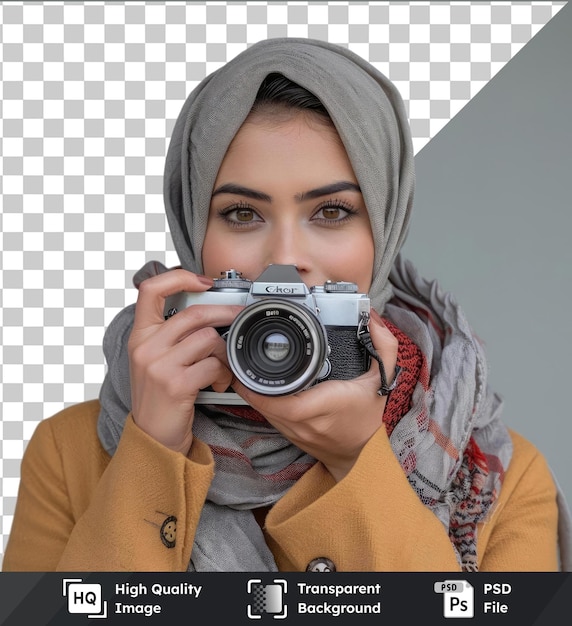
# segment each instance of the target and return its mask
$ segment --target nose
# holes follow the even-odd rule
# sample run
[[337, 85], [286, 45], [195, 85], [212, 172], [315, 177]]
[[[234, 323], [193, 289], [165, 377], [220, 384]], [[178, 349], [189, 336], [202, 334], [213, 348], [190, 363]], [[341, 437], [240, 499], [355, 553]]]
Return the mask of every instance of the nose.
[[291, 225], [282, 224], [273, 229], [273, 231], [266, 243], [266, 252], [267, 264], [281, 264], [296, 265], [300, 273], [305, 272], [309, 272], [311, 267], [310, 260], [311, 248], [302, 228]]

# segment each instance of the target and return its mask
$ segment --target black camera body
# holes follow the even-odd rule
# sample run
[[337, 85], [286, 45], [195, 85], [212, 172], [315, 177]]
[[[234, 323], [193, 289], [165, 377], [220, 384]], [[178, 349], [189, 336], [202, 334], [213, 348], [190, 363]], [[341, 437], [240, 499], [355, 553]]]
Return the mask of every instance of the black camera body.
[[[250, 389], [260, 394], [273, 396], [294, 394], [324, 380], [348, 380], [363, 374], [369, 366], [369, 358], [359, 339], [359, 332], [369, 322], [370, 300], [366, 294], [359, 293], [356, 283], [326, 281], [323, 286], [306, 287], [294, 265], [271, 265], [254, 281], [244, 280], [236, 270], [227, 270], [220, 279], [215, 279], [213, 288], [201, 293], [182, 292], [166, 298], [165, 319], [183, 309], [196, 304], [232, 304], [245, 306], [228, 328], [218, 329], [226, 341], [229, 364], [237, 379]], [[198, 403], [238, 404], [243, 403], [236, 394], [204, 391], [199, 394]]]

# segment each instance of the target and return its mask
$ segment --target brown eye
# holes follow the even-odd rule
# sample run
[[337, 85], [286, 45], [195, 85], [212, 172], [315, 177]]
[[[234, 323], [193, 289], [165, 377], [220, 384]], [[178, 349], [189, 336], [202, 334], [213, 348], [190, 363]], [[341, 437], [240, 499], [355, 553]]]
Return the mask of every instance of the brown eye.
[[242, 227], [247, 228], [255, 227], [259, 222], [260, 224], [263, 220], [254, 209], [247, 206], [236, 206], [230, 207], [220, 212], [219, 215], [226, 224], [231, 227], [238, 228]]
[[249, 209], [238, 209], [240, 210], [236, 210], [235, 214], [236, 216], [236, 220], [240, 222], [249, 222], [253, 220], [253, 211]]
[[334, 220], [339, 219], [340, 215], [340, 209], [337, 207], [326, 207], [322, 209], [322, 214], [324, 219], [329, 220]]
[[351, 220], [358, 212], [356, 209], [346, 203], [339, 200], [329, 200], [320, 205], [312, 218], [312, 220], [325, 226], [340, 226]]

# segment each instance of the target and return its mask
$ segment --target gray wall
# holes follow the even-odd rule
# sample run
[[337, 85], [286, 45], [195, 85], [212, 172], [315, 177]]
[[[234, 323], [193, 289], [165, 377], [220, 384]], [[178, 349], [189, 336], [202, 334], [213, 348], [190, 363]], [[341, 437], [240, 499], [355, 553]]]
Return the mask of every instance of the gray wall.
[[417, 187], [413, 224], [403, 253], [420, 267], [427, 278], [438, 278], [442, 286], [456, 295], [478, 335], [485, 341], [490, 362], [490, 379], [495, 389], [505, 398], [504, 421], [532, 441], [545, 455], [572, 504], [572, 416], [570, 396], [572, 389], [572, 199], [572, 4], [567, 5], [513, 58], [417, 156]]

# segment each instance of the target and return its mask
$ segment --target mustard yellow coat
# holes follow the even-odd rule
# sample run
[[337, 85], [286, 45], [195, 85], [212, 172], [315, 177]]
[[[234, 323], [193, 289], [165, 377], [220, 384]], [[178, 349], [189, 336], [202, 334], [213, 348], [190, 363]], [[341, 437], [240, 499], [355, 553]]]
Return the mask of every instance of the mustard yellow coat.
[[[71, 407], [40, 423], [27, 447], [22, 465], [19, 496], [3, 564], [3, 570], [64, 571], [185, 571], [189, 562], [195, 531], [215, 467], [209, 447], [195, 439], [188, 458], [161, 445], [140, 430], [129, 415], [116, 454], [111, 458], [101, 446], [96, 431], [100, 403], [93, 401]], [[318, 557], [328, 557], [340, 571], [455, 571], [459, 569], [448, 534], [436, 516], [419, 501], [392, 452], [383, 427], [369, 440], [352, 471], [337, 485], [319, 462], [307, 472], [267, 514], [264, 533], [281, 571], [305, 571], [309, 562]], [[547, 571], [558, 570], [556, 489], [543, 455], [530, 443], [512, 431], [514, 452], [497, 504], [488, 521], [478, 526], [478, 558], [481, 571]]]

